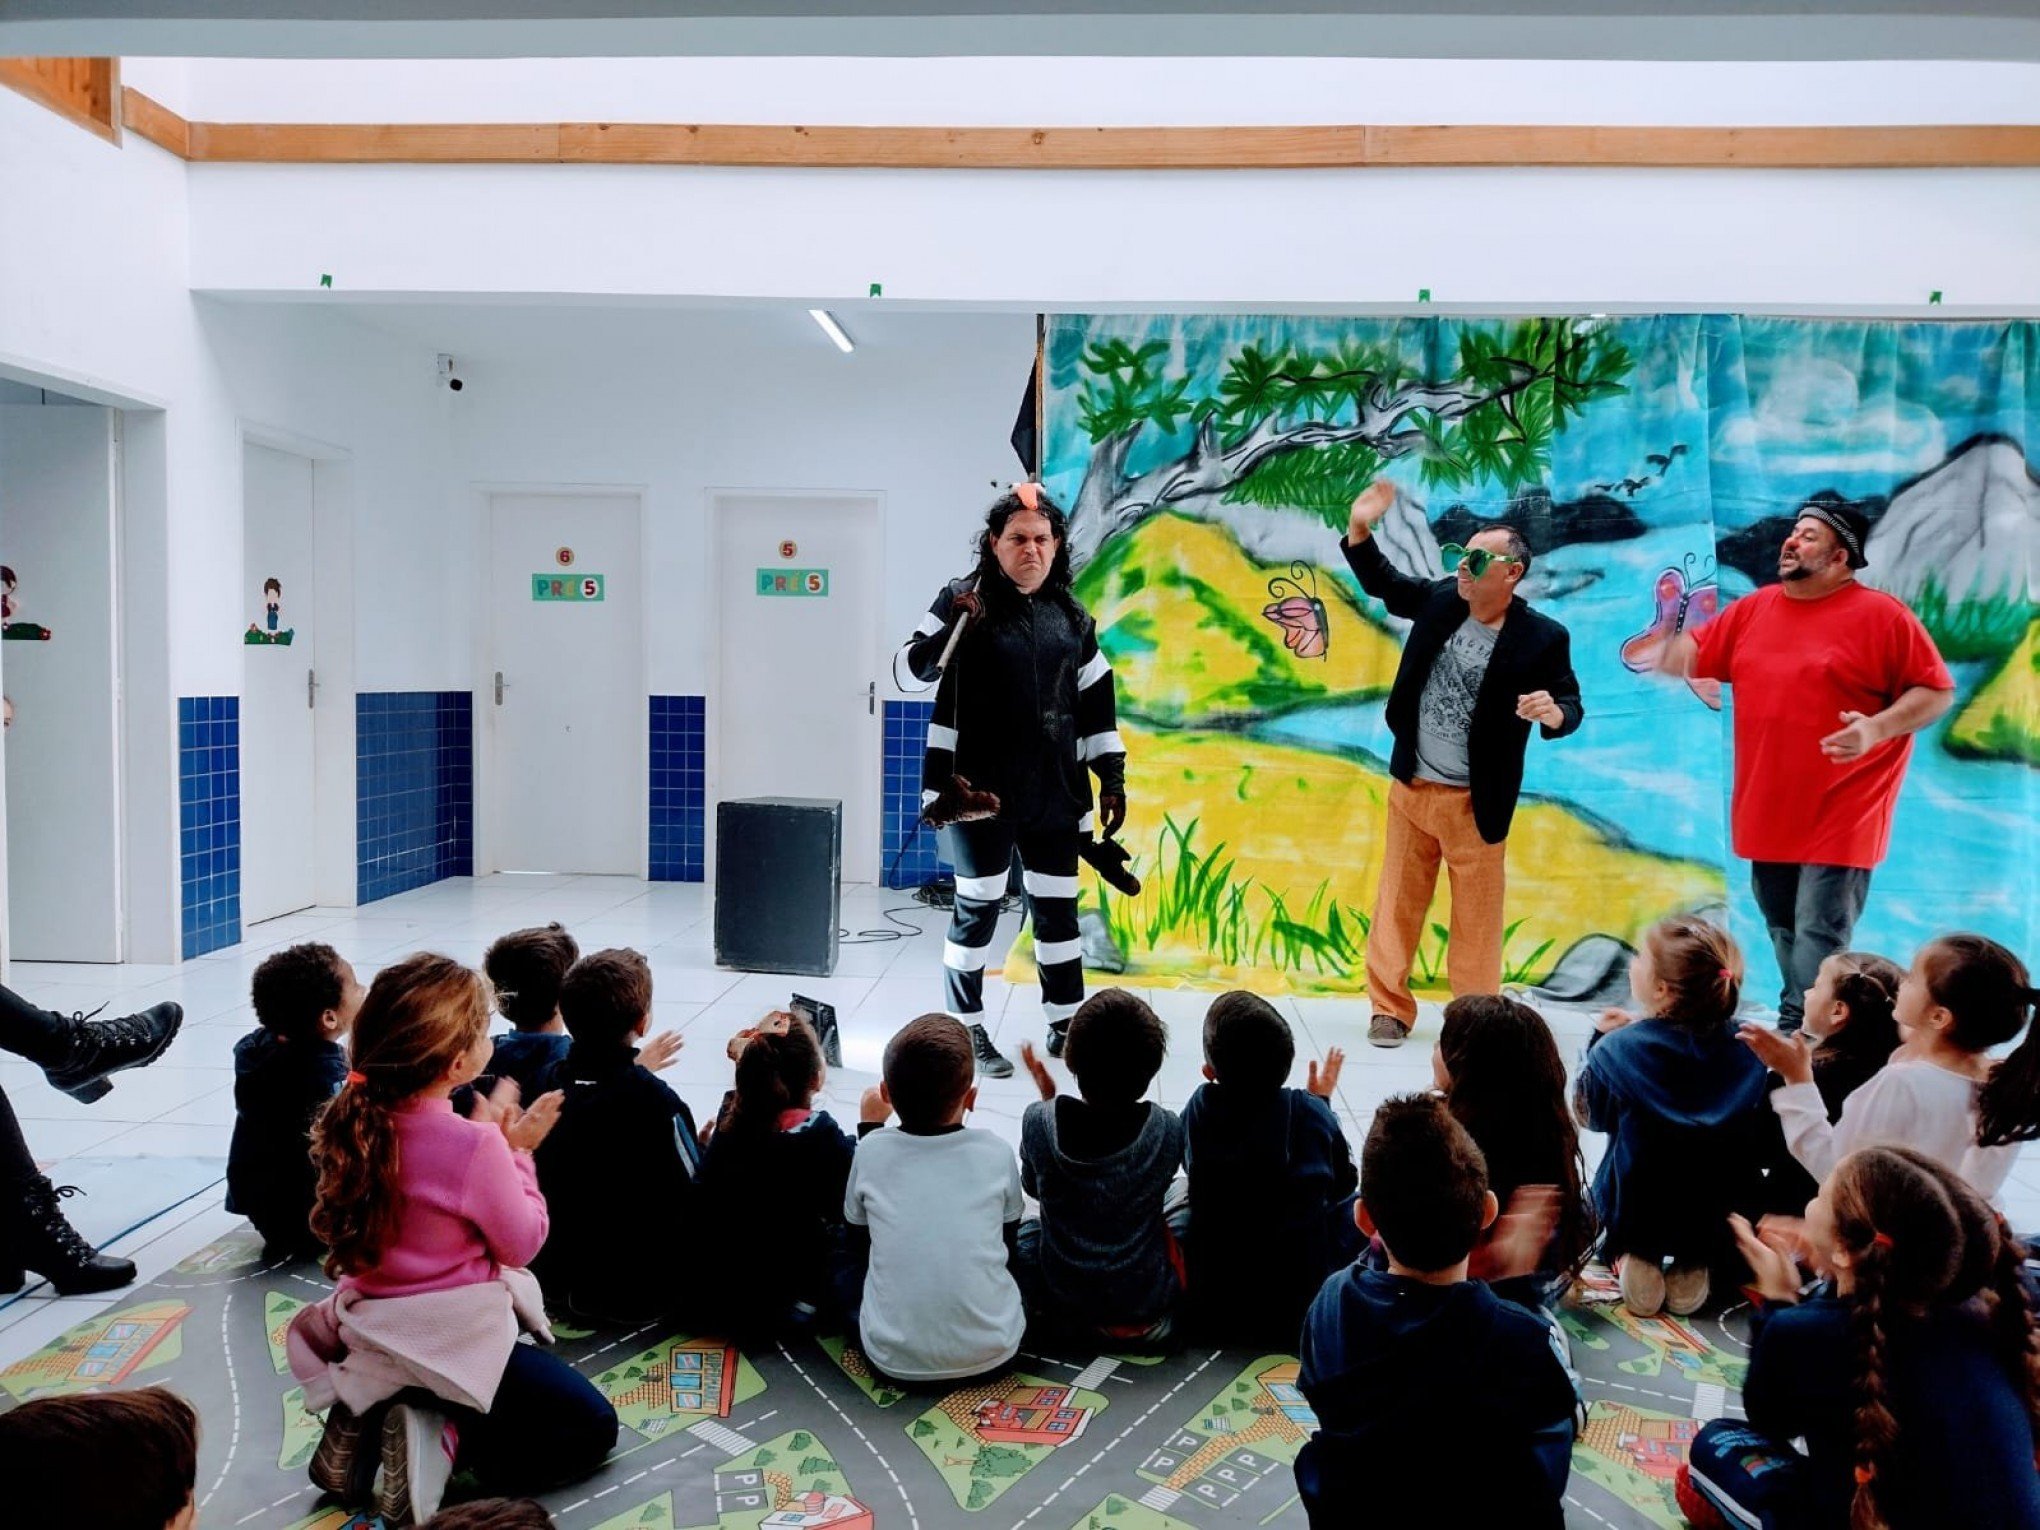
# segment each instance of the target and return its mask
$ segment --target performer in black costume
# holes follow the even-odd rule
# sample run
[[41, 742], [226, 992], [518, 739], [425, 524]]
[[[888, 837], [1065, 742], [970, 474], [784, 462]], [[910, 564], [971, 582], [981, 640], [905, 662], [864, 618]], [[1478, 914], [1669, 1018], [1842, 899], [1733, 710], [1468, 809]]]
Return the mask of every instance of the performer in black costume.
[[[923, 762], [923, 817], [941, 831], [944, 856], [956, 867], [956, 897], [944, 955], [947, 1007], [970, 1027], [980, 1070], [993, 1078], [1012, 1074], [983, 1026], [983, 975], [1016, 849], [1033, 924], [1050, 1055], [1060, 1055], [1067, 1022], [1084, 997], [1076, 901], [1080, 855], [1118, 886], [1139, 890], [1125, 869], [1126, 853], [1110, 839], [1125, 822], [1125, 749], [1116, 729], [1113, 671], [1098, 646], [1094, 622], [1072, 596], [1066, 515], [1035, 483], [1020, 484], [993, 504], [978, 540], [978, 571], [944, 587], [894, 661], [902, 689], [939, 682]], [[1090, 774], [1098, 777], [1097, 813], [1093, 812]], [[1095, 819], [1106, 839], [1091, 839]]]

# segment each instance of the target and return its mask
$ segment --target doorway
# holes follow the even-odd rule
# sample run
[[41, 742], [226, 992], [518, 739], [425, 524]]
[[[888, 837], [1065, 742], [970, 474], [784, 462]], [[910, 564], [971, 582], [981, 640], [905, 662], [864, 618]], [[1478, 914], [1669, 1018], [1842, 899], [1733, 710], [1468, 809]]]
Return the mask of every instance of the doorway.
[[488, 716], [491, 768], [484, 773], [492, 859], [498, 870], [642, 876], [645, 869], [647, 699], [642, 676], [641, 501], [635, 492], [578, 491], [569, 493], [502, 492], [489, 495], [489, 661], [479, 708]]
[[783, 796], [836, 799], [842, 802], [845, 880], [876, 881], [879, 872], [880, 726], [876, 685], [882, 642], [882, 498], [875, 494], [717, 491], [710, 498], [717, 554], [717, 692], [710, 710], [716, 745], [716, 792], [718, 799]]
[[120, 599], [117, 570], [120, 415], [112, 409], [13, 384], [0, 397], [37, 401], [0, 402], [0, 586], [5, 592], [4, 690], [16, 713], [5, 750], [8, 959], [119, 963], [125, 948], [119, 675]]
[[247, 603], [241, 737], [242, 907], [245, 926], [311, 907], [316, 901], [315, 709], [317, 694], [314, 499], [315, 463], [309, 458], [246, 441], [243, 447], [244, 598]]

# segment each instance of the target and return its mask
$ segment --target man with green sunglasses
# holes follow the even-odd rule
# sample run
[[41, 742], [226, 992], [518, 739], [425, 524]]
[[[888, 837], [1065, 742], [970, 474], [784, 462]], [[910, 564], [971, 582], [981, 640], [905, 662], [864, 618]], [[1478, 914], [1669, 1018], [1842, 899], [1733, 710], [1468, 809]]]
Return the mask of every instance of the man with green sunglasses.
[[1500, 991], [1506, 838], [1521, 785], [1525, 749], [1533, 722], [1550, 739], [1576, 730], [1583, 715], [1566, 629], [1522, 600], [1516, 589], [1531, 566], [1531, 549], [1516, 529], [1498, 523], [1439, 550], [1448, 579], [1425, 579], [1403, 573], [1390, 562], [1374, 532], [1397, 501], [1393, 486], [1378, 481], [1360, 493], [1353, 506], [1343, 550], [1362, 588], [1411, 625], [1385, 716], [1394, 740], [1381, 878], [1367, 944], [1366, 973], [1373, 1010], [1369, 1038], [1378, 1047], [1400, 1046], [1417, 1018], [1408, 980], [1442, 862], [1450, 880], [1451, 908], [1445, 967], [1453, 996]]

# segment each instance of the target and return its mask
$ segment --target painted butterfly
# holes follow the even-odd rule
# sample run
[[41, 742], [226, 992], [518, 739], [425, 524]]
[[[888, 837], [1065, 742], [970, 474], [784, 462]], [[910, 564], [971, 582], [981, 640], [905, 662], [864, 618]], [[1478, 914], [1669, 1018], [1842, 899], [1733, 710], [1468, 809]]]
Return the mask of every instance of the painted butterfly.
[[[1698, 556], [1689, 552], [1683, 559], [1683, 568], [1665, 568], [1657, 577], [1654, 588], [1654, 619], [1647, 629], [1624, 642], [1619, 653], [1626, 668], [1639, 674], [1654, 671], [1661, 646], [1682, 632], [1695, 629], [1712, 619], [1719, 611], [1719, 592], [1712, 566], [1704, 576], [1693, 578]], [[1688, 675], [1685, 682], [1700, 700], [1715, 711], [1721, 708], [1719, 681]]]
[[1263, 609], [1263, 616], [1281, 628], [1285, 645], [1300, 658], [1325, 658], [1329, 641], [1327, 609], [1317, 595], [1314, 571], [1303, 561], [1293, 561], [1288, 576], [1278, 575], [1268, 582], [1268, 592], [1275, 599]]

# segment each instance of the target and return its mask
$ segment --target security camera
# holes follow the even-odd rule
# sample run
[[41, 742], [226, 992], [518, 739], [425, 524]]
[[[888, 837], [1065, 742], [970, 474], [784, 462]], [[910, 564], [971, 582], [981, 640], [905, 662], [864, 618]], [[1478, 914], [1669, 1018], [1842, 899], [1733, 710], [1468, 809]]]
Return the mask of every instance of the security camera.
[[437, 372], [440, 383], [450, 391], [459, 392], [465, 387], [462, 378], [456, 373], [454, 359], [450, 354], [440, 352], [437, 356]]

